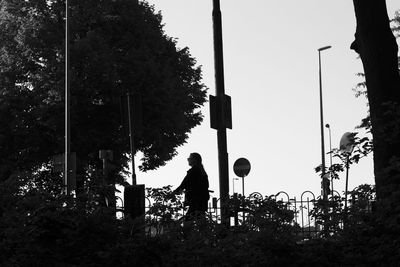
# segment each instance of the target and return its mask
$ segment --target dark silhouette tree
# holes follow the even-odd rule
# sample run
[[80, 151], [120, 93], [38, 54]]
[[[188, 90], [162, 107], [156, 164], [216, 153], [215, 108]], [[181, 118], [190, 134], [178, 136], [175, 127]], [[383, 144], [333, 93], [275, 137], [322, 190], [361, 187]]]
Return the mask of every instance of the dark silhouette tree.
[[[176, 148], [185, 143], [192, 128], [201, 123], [202, 115], [198, 109], [206, 100], [206, 87], [201, 82], [202, 75], [201, 70], [187, 48], [178, 49], [175, 40], [164, 33], [161, 13], [155, 13], [154, 8], [147, 3], [127, 0], [103, 1], [89, 0], [85, 1], [71, 0], [70, 4], [71, 14], [71, 129], [71, 150], [77, 152], [77, 160], [82, 171], [89, 166], [99, 166], [98, 149], [113, 149], [117, 172], [127, 165], [128, 160], [129, 142], [121, 126], [120, 97], [129, 92], [141, 96], [143, 109], [143, 134], [141, 138], [135, 137], [136, 149], [142, 151], [144, 155], [140, 168], [145, 171], [156, 168], [164, 164], [176, 154]], [[60, 0], [45, 0], [25, 1], [5, 0], [0, 3], [0, 180], [7, 179], [11, 174], [24, 171], [34, 172], [49, 163], [52, 156], [64, 152], [64, 55], [65, 39], [64, 29], [65, 2]]]
[[[357, 83], [356, 87], [352, 90], [355, 92], [355, 96], [358, 97], [362, 96], [366, 98], [367, 100], [367, 92], [365, 80], [365, 74], [361, 72], [355, 74], [362, 79], [361, 81]], [[396, 38], [400, 38], [400, 10], [396, 11], [393, 19], [391, 19], [391, 23], [392, 23], [391, 27], [394, 34]], [[361, 124], [356, 128], [364, 128], [370, 131], [371, 125], [369, 113], [364, 119], [363, 117]], [[400, 72], [400, 57], [398, 57], [398, 62], [399, 70]]]
[[[398, 166], [400, 156], [400, 80], [397, 55], [398, 49], [396, 41], [391, 29], [387, 13], [386, 4], [384, 0], [353, 0], [357, 24], [355, 40], [350, 47], [360, 55], [363, 65], [365, 74], [367, 93], [369, 105], [373, 139], [374, 163], [374, 170], [377, 194], [378, 199], [383, 200], [395, 200], [400, 191], [400, 170]], [[400, 212], [399, 211], [393, 212], [396, 217]]]

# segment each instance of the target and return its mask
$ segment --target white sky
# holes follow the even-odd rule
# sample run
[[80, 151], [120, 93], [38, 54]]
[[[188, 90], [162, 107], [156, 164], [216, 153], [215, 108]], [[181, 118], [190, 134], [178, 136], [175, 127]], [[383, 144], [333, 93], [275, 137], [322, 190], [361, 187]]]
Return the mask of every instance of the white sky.
[[[332, 45], [331, 49], [322, 52], [323, 99], [324, 103], [324, 124], [330, 123], [332, 131], [332, 147], [337, 149], [341, 136], [346, 132], [353, 131], [367, 112], [365, 98], [355, 98], [353, 89], [359, 80], [354, 74], [362, 71], [362, 65], [355, 52], [348, 48], [354, 39], [355, 21], [353, 2], [348, 0], [329, 1], [313, 0], [302, 1], [294, 0], [276, 1], [254, 0], [249, 1], [221, 0], [221, 4], [224, 50], [225, 92], [232, 97], [233, 130], [227, 130], [230, 178], [229, 185], [232, 194], [233, 162], [242, 156], [250, 160], [252, 166], [250, 173], [245, 179], [245, 194], [258, 191], [264, 195], [271, 195], [283, 190], [298, 198], [305, 189], [320, 195], [320, 179], [313, 169], [321, 163], [318, 69], [318, 47]], [[209, 89], [208, 94], [215, 94], [212, 21], [212, 0], [149, 0], [162, 15], [166, 34], [178, 39], [178, 47], [188, 46], [192, 55], [203, 68], [203, 81]], [[210, 127], [208, 102], [202, 109], [204, 116], [203, 124], [193, 129], [187, 143], [178, 149], [179, 154], [164, 167], [145, 173], [137, 171], [138, 183], [147, 187], [178, 186], [188, 170], [187, 157], [192, 151], [202, 154], [204, 166], [209, 175], [210, 189], [215, 191], [214, 196], [219, 196], [217, 132]], [[362, 183], [374, 184], [372, 155], [350, 169], [349, 190]], [[393, 17], [395, 10], [400, 9], [400, 2], [396, 0], [387, 0], [389, 18]], [[334, 182], [334, 189], [342, 193], [344, 189], [344, 172], [340, 180]], [[325, 150], [329, 152], [329, 136], [327, 128], [325, 134]], [[235, 192], [241, 192], [241, 181], [235, 181]], [[139, 152], [136, 157], [137, 165], [140, 158]], [[325, 165], [329, 166], [328, 154]]]

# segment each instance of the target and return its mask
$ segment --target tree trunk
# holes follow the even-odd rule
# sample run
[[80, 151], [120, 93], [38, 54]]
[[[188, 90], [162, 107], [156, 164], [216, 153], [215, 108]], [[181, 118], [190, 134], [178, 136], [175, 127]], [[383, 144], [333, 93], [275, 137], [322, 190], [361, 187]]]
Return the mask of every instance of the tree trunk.
[[[390, 27], [385, 0], [353, 0], [357, 24], [355, 36], [355, 40], [350, 47], [360, 55], [363, 65], [365, 74], [372, 127], [373, 142], [374, 148], [374, 171], [378, 200], [392, 200], [399, 199], [400, 189], [400, 93], [400, 80], [397, 55], [398, 49], [396, 41]], [[396, 213], [400, 213], [398, 207]]]

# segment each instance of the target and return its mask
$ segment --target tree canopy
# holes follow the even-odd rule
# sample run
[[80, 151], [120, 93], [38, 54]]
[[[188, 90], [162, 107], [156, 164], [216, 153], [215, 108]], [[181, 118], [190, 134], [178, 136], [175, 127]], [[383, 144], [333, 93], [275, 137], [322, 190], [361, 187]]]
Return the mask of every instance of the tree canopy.
[[[176, 148], [185, 143], [192, 128], [201, 123], [202, 115], [198, 109], [206, 100], [206, 86], [201, 82], [202, 76], [201, 68], [186, 47], [181, 49], [177, 47], [176, 40], [166, 35], [163, 29], [162, 18], [148, 3], [127, 0], [103, 1], [89, 0], [85, 1], [71, 0], [70, 4], [71, 22], [70, 40], [71, 78], [71, 151], [77, 152], [77, 160], [81, 166], [98, 165], [98, 149], [112, 149], [118, 170], [122, 170], [128, 161], [129, 142], [121, 126], [120, 97], [129, 93], [141, 96], [143, 109], [143, 137], [135, 137], [136, 149], [142, 151], [144, 156], [140, 168], [145, 171], [156, 168], [164, 164], [176, 154]], [[15, 172], [36, 170], [50, 161], [51, 157], [64, 151], [64, 92], [65, 2], [58, 0], [41, 0], [29, 1], [1, 0], [0, 8], [0, 178], [5, 179]]]

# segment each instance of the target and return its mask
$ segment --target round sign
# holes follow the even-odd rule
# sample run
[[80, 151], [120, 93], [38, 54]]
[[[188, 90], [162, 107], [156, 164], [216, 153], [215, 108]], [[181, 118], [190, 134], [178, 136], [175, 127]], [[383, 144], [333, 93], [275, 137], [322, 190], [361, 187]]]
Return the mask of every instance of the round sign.
[[235, 174], [240, 177], [244, 177], [248, 175], [250, 171], [251, 167], [250, 162], [245, 158], [240, 158], [236, 160], [233, 167], [234, 171]]

